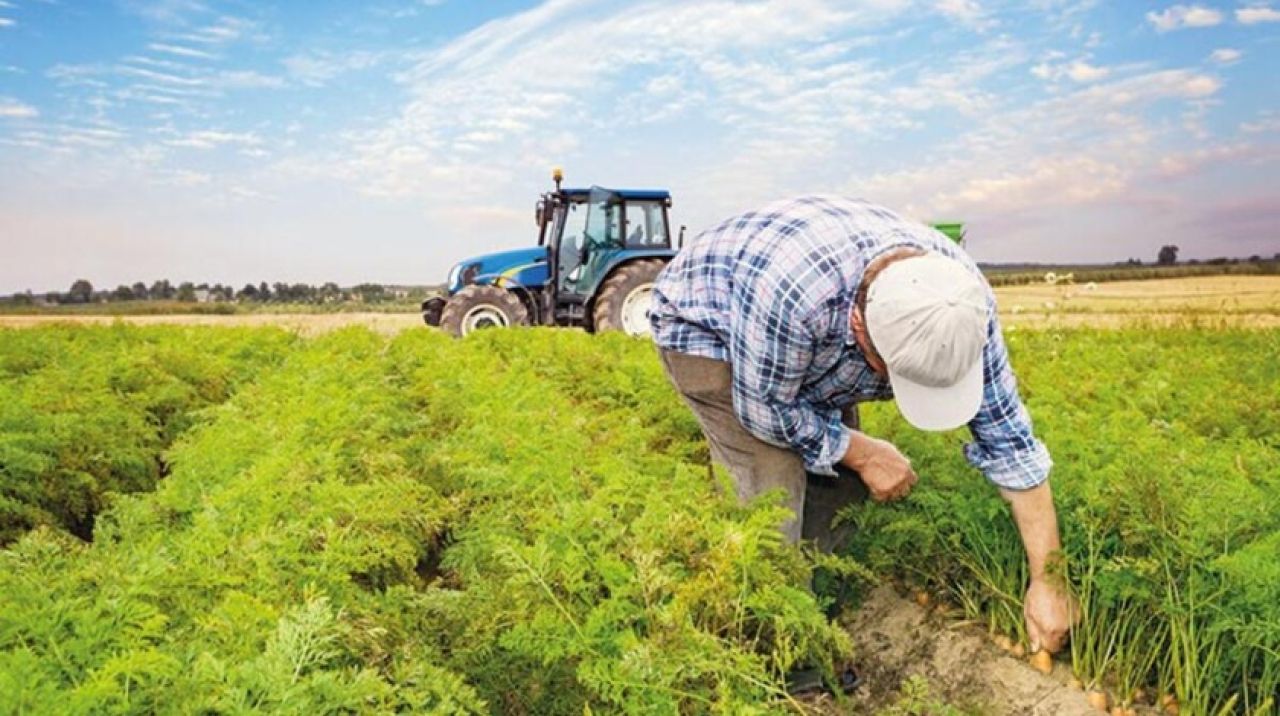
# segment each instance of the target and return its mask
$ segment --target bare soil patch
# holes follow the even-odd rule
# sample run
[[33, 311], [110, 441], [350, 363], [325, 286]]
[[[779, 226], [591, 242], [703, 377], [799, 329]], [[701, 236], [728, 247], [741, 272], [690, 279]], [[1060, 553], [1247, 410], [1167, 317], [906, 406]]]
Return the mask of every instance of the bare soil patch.
[[897, 594], [891, 586], [881, 586], [874, 591], [857, 611], [847, 616], [846, 623], [854, 639], [864, 685], [843, 705], [827, 697], [812, 705], [818, 714], [874, 714], [898, 701], [901, 685], [912, 676], [922, 676], [930, 685], [931, 697], [968, 713], [1043, 716], [1097, 716], [1098, 712], [1089, 705], [1083, 692], [1069, 686], [1070, 668], [1059, 662], [1047, 676], [1033, 669], [1025, 659], [1016, 658], [996, 647], [981, 628], [952, 620]]

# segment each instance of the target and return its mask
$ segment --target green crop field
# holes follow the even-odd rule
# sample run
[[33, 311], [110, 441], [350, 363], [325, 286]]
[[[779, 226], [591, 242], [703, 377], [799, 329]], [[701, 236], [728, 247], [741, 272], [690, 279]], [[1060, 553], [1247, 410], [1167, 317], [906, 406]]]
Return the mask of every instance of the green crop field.
[[[926, 434], [907, 429], [890, 403], [865, 407], [867, 430], [898, 442], [922, 476], [918, 489], [902, 504], [857, 506], [844, 516], [860, 528], [852, 555], [821, 558], [782, 543], [776, 527], [787, 515], [770, 499], [740, 507], [709, 460], [696, 423], [669, 387], [649, 344], [620, 336], [549, 330], [488, 331], [459, 342], [424, 328], [387, 336], [354, 327], [307, 339], [277, 329], [115, 325], [0, 330], [0, 713], [773, 713], [804, 709], [785, 695], [782, 675], [796, 664], [844, 658], [862, 646], [824, 612], [829, 599], [807, 589], [814, 570], [835, 574], [862, 590], [880, 579], [931, 592], [997, 633], [1020, 639], [1023, 556], [1003, 501], [961, 458], [962, 433]], [[1148, 703], [1172, 693], [1184, 714], [1275, 714], [1280, 681], [1280, 331], [1175, 328], [1011, 331], [1007, 341], [1037, 428], [1055, 457], [1053, 481], [1063, 527], [1067, 575], [1085, 613], [1064, 660], [1087, 687], [1108, 690], [1120, 704], [1141, 687]]]

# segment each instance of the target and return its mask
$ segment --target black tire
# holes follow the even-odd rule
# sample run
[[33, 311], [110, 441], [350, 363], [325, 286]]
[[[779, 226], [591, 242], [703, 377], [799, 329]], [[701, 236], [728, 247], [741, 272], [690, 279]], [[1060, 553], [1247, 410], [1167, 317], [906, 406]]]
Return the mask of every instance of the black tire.
[[641, 292], [647, 291], [651, 294], [653, 284], [667, 262], [659, 259], [641, 259], [624, 265], [615, 271], [604, 283], [596, 299], [593, 314], [593, 327], [596, 332], [618, 330], [626, 332], [630, 335], [649, 335], [649, 326], [647, 318], [647, 304], [644, 321], [638, 321], [628, 304], [628, 298], [634, 296], [633, 300], [645, 300]]
[[529, 320], [527, 309], [519, 297], [509, 291], [490, 285], [469, 285], [454, 295], [447, 301], [441, 316], [440, 327], [455, 336], [464, 336], [474, 330], [492, 327], [505, 327], [527, 325]]
[[443, 310], [446, 304], [446, 299], [439, 296], [435, 296], [422, 302], [421, 307], [424, 322], [429, 326], [440, 326]]

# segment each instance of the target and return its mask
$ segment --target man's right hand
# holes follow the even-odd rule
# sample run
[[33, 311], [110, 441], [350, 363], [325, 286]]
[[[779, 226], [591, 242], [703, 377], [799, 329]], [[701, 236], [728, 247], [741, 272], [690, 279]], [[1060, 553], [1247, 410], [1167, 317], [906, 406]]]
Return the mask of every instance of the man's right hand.
[[857, 471], [868, 488], [872, 499], [879, 502], [900, 499], [908, 495], [918, 478], [911, 468], [910, 461], [890, 442], [874, 438], [856, 430], [851, 433], [850, 443], [842, 463]]

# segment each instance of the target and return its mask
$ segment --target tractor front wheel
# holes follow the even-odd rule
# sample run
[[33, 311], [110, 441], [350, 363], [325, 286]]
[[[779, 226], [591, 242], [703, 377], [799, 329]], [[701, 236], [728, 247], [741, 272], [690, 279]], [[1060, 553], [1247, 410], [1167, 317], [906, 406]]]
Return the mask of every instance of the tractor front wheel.
[[440, 326], [443, 309], [447, 302], [445, 298], [438, 296], [434, 296], [422, 302], [421, 307], [424, 322], [429, 326]]
[[620, 330], [632, 336], [646, 336], [650, 334], [649, 312], [653, 296], [654, 282], [666, 264], [663, 260], [645, 259], [626, 264], [613, 273], [605, 282], [595, 302], [593, 317], [595, 331]]
[[448, 300], [441, 315], [440, 327], [457, 337], [465, 336], [475, 330], [487, 328], [527, 325], [529, 321], [528, 312], [524, 304], [515, 294], [492, 285], [471, 285], [462, 289]]

